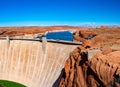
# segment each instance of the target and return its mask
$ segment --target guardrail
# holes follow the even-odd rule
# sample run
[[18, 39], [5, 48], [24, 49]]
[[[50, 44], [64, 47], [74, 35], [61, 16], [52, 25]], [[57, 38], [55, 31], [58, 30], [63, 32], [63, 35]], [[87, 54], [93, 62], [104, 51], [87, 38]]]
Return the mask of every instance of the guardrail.
[[[71, 41], [59, 40], [49, 39], [45, 39], [48, 41], [46, 42], [57, 43], [65, 44], [76, 45], [82, 45], [84, 43], [82, 42], [75, 42]], [[31, 39], [25, 38], [18, 38], [10, 37], [6, 36], [8, 37], [0, 37], [0, 40], [5, 40], [5, 39], [9, 41], [10, 40], [20, 40], [33, 41], [38, 41], [43, 42], [42, 39], [38, 38]]]

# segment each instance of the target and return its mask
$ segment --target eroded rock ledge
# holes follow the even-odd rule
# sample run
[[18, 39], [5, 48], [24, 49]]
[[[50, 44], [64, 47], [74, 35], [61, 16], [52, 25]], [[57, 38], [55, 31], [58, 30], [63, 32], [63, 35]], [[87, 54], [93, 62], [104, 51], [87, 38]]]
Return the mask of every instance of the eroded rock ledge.
[[69, 59], [66, 61], [62, 76], [60, 80], [59, 87], [120, 87], [120, 69], [119, 65], [120, 63], [120, 52], [118, 51], [110, 53], [106, 55], [104, 55], [101, 53], [95, 55], [93, 59], [88, 60], [87, 56], [87, 52], [82, 49], [84, 48], [78, 47], [71, 55]]

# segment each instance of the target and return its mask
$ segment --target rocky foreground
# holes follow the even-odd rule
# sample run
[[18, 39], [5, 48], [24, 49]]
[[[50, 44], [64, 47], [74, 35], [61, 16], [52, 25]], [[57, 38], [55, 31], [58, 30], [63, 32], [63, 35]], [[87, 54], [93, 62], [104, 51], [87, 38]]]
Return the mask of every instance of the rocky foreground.
[[[76, 49], [70, 56], [66, 62], [64, 68], [62, 76], [59, 83], [59, 87], [120, 87], [120, 41], [119, 43], [120, 37], [120, 29], [118, 28], [110, 28], [102, 26], [102, 27], [94, 29], [89, 29], [79, 30], [75, 32], [74, 39], [76, 41], [80, 41], [84, 42], [83, 46], [81, 47], [76, 48]], [[92, 50], [100, 48], [101, 52], [94, 55], [89, 60], [88, 55], [88, 50]]]
[[65, 65], [62, 76], [60, 82], [59, 87], [120, 87], [120, 66], [119, 68], [120, 62], [120, 51], [112, 52], [106, 55], [104, 55], [101, 53], [96, 54], [92, 59], [88, 59], [87, 54], [84, 50], [79, 47], [78, 47], [68, 59], [65, 64]]

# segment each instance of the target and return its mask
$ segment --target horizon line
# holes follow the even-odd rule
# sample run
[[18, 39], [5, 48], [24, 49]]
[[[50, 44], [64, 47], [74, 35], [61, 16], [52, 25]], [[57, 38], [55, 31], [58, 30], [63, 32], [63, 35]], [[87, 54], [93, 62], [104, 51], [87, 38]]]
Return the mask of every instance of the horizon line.
[[0, 27], [11, 27], [24, 26], [83, 26], [81, 27], [86, 26], [96, 27], [101, 26], [120, 26], [120, 23], [113, 23], [101, 22], [103, 23], [99, 22], [9, 22], [5, 23], [0, 23]]

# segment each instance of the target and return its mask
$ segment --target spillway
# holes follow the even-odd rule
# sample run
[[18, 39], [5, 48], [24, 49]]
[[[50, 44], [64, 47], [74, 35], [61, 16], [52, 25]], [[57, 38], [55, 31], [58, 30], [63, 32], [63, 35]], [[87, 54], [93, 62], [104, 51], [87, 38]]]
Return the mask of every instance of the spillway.
[[58, 43], [53, 43], [49, 42], [43, 43], [38, 41], [34, 41], [16, 40], [9, 40], [11, 41], [5, 40], [0, 40], [0, 79], [3, 80], [8, 80], [20, 83], [25, 85], [28, 87], [52, 87], [55, 81], [56, 81], [60, 74], [66, 60], [69, 56], [72, 51], [78, 46], [74, 45], [70, 45]]

